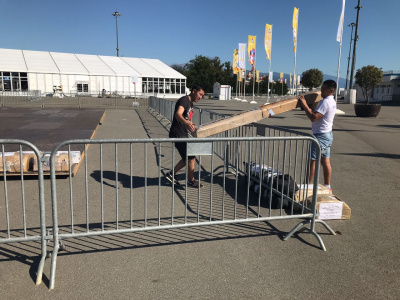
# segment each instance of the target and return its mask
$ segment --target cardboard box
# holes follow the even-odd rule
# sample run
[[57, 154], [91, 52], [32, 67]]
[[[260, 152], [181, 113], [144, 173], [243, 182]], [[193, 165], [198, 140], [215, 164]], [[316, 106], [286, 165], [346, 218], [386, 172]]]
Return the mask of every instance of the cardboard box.
[[[322, 195], [317, 195], [317, 211], [320, 215], [316, 218], [323, 220], [336, 219], [342, 219], [347, 220], [351, 218], [351, 210], [349, 206], [345, 202], [340, 200], [337, 196], [330, 194], [326, 194]], [[312, 202], [312, 196], [307, 199], [307, 206], [311, 208]]]
[[[309, 184], [307, 185], [299, 185], [299, 190], [295, 193], [294, 200], [299, 203], [311, 196], [313, 195], [313, 184]], [[318, 191], [317, 193], [318, 195], [323, 194], [330, 194], [330, 189], [321, 184], [318, 184]], [[303, 189], [308, 188], [305, 190]]]
[[[29, 168], [32, 155], [30, 154], [22, 154], [22, 167], [21, 164], [20, 152], [19, 151], [17, 152], [5, 152], [4, 155], [4, 160], [5, 168], [6, 172], [15, 173], [20, 173], [22, 168], [22, 172], [27, 172]], [[3, 172], [3, 160], [2, 153], [0, 153], [0, 172]]]
[[[278, 101], [274, 103], [270, 103], [262, 106], [256, 109], [238, 114], [225, 119], [223, 119], [199, 126], [193, 134], [193, 136], [201, 138], [202, 137], [206, 137], [220, 133], [225, 131], [231, 129], [244, 125], [259, 121], [259, 120], [288, 111], [292, 110], [299, 107], [297, 97], [294, 97], [289, 99]], [[304, 95], [307, 102], [311, 106], [315, 103], [321, 100], [320, 92], [312, 92]]]

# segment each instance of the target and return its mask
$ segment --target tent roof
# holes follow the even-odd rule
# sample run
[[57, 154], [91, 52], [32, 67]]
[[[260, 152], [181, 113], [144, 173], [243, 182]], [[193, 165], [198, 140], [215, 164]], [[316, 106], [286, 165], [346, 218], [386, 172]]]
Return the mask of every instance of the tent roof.
[[40, 51], [6, 49], [0, 49], [0, 71], [11, 72], [21, 72], [62, 74], [120, 76], [132, 76], [162, 78], [179, 78], [184, 79], [187, 78], [158, 59], [151, 59], [123, 57], [92, 55]]

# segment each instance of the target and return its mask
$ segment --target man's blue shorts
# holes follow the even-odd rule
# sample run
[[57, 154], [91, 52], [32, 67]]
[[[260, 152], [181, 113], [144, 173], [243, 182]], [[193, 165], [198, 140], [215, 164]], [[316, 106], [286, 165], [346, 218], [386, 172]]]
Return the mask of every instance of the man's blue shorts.
[[[313, 134], [314, 136], [318, 141], [320, 145], [321, 149], [321, 157], [326, 158], [330, 158], [330, 148], [332, 144], [333, 140], [333, 136], [332, 132], [327, 132], [329, 133], [317, 133]], [[316, 148], [315, 143], [312, 143], [311, 150], [311, 158], [312, 160], [316, 160]]]

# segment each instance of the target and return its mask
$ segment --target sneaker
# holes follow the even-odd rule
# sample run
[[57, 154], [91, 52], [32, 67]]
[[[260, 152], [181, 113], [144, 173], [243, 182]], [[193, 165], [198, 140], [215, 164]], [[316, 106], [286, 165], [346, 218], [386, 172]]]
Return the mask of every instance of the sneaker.
[[171, 171], [165, 174], [165, 178], [172, 183], [180, 186], [180, 185], [179, 181], [174, 178], [173, 177]]
[[200, 188], [204, 187], [204, 185], [203, 185], [196, 180], [190, 181], [188, 179], [187, 184], [188, 186]]

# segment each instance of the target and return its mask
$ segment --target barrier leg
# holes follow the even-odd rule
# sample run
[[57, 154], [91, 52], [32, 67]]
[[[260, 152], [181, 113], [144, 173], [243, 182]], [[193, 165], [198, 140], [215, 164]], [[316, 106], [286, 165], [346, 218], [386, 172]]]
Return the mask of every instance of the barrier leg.
[[[301, 222], [294, 227], [283, 239], [285, 241], [289, 239], [294, 233], [298, 231], [309, 223], [311, 223], [312, 220], [306, 220], [302, 222]], [[326, 248], [321, 238], [318, 233], [317, 233], [313, 230], [309, 228], [305, 228], [307, 231], [312, 233], [317, 239], [320, 245], [320, 246], [323, 251], [326, 251]], [[322, 220], [315, 220], [316, 223], [321, 223], [332, 235], [336, 235], [334, 231], [330, 228], [328, 224], [327, 224]]]
[[44, 250], [44, 253], [42, 248], [42, 253], [38, 268], [37, 272], [36, 285], [40, 285], [42, 281], [43, 270], [47, 253], [46, 254], [46, 250]]
[[49, 290], [54, 289], [55, 282], [56, 264], [57, 257], [59, 248], [59, 244], [58, 241], [55, 241], [54, 244], [54, 248], [52, 253], [51, 262], [50, 279], [50, 283]]

